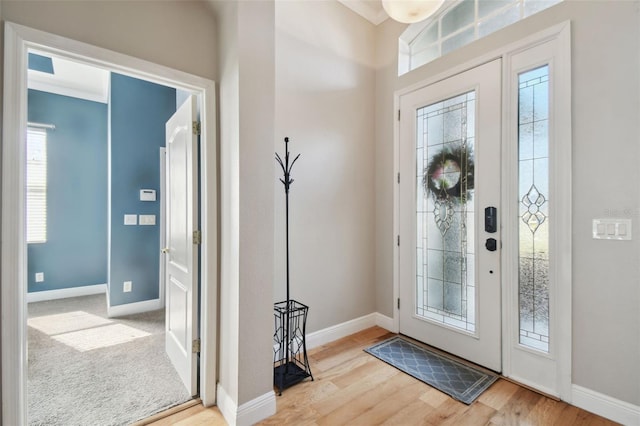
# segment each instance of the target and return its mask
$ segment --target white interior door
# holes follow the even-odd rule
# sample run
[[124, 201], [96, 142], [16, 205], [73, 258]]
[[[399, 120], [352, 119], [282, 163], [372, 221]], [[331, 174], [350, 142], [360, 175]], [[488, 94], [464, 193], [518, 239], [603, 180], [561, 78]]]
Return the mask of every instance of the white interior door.
[[193, 124], [196, 120], [196, 99], [191, 95], [169, 120], [166, 124], [166, 150], [167, 162], [166, 185], [168, 193], [166, 200], [166, 245], [164, 249], [166, 266], [166, 352], [188, 391], [193, 395], [197, 394], [197, 354], [193, 347], [198, 335], [197, 321], [198, 293], [197, 279], [198, 275], [198, 253], [199, 247], [194, 241], [194, 231], [198, 230], [197, 209], [197, 136], [193, 131]]
[[[400, 233], [399, 262], [400, 332], [421, 341], [496, 371], [501, 371], [500, 225], [498, 221], [500, 209], [501, 61], [497, 60], [401, 96], [400, 143], [399, 225]], [[494, 229], [485, 220], [485, 216], [491, 216]], [[496, 208], [495, 212], [485, 212], [485, 208]]]

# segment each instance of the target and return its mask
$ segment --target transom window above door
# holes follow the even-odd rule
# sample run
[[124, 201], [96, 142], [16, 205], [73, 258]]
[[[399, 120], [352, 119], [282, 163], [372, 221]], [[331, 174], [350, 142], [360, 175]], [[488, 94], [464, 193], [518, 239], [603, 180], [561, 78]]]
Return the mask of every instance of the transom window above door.
[[430, 62], [435, 59], [512, 24], [561, 2], [562, 0], [461, 0], [449, 2], [437, 13], [425, 21], [410, 25], [399, 39], [398, 75], [404, 74]]

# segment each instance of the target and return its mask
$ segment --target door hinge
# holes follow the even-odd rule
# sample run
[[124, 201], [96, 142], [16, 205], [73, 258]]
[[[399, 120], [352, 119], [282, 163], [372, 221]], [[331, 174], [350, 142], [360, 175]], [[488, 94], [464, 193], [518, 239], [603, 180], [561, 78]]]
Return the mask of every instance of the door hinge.
[[400, 237], [398, 234], [397, 239], [397, 245], [399, 248], [400, 244]]
[[196, 121], [193, 121], [192, 124], [192, 131], [194, 135], [200, 135], [201, 133], [201, 123]]
[[201, 349], [201, 342], [199, 338], [192, 341], [192, 353], [200, 353]]
[[400, 184], [400, 173], [397, 173], [397, 183]]
[[397, 113], [397, 120], [400, 121], [401, 114], [401, 110], [398, 110]]
[[193, 244], [200, 245], [202, 240], [202, 237], [200, 229], [195, 231], [193, 231]]
[[397, 298], [397, 308], [399, 311], [400, 307], [400, 298]]

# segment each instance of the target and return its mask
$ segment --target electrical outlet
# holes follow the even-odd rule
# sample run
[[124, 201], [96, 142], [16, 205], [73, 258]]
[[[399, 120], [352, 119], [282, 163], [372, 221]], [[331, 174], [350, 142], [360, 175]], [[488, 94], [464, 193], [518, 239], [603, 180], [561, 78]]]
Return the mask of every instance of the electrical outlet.
[[131, 292], [132, 290], [132, 281], [125, 281], [123, 284], [123, 292]]
[[36, 273], [35, 274], [35, 282], [43, 282], [44, 280], [44, 273], [42, 272], [38, 272]]

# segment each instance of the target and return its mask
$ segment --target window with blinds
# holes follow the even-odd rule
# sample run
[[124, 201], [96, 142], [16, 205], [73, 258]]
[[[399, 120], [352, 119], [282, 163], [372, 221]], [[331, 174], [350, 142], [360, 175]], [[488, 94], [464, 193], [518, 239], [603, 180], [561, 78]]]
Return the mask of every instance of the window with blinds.
[[26, 219], [27, 243], [42, 243], [46, 242], [47, 234], [47, 134], [45, 129], [29, 127], [27, 130], [26, 171]]

